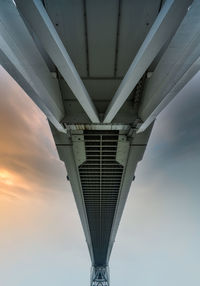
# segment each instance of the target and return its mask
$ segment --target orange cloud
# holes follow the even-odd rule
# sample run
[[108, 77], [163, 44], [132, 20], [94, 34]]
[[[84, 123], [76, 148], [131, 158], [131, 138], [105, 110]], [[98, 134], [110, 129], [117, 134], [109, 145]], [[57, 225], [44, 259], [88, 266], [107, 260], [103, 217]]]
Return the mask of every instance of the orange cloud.
[[11, 198], [21, 198], [33, 196], [47, 196], [57, 192], [62, 189], [66, 189], [64, 185], [66, 176], [66, 172], [63, 167], [63, 163], [59, 161], [57, 153], [47, 120], [43, 114], [39, 109], [3, 68], [0, 68], [0, 128], [1, 132], [0, 149], [0, 199]]
[[12, 179], [14, 179], [12, 174], [6, 170], [0, 169], [0, 183], [3, 183], [7, 185], [12, 185], [14, 184], [14, 180]]

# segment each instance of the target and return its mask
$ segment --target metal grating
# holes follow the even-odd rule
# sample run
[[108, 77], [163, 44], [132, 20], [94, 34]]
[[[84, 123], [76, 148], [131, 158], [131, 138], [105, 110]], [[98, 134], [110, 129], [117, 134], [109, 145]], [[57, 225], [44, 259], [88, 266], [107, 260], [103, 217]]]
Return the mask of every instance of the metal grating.
[[105, 265], [109, 241], [114, 215], [119, 193], [123, 171], [123, 166], [116, 162], [116, 156], [118, 141], [119, 131], [93, 131], [85, 130], [84, 133], [85, 148], [86, 154], [86, 160], [79, 168], [79, 172], [81, 181], [84, 200], [88, 219], [92, 243], [95, 263], [96, 266], [100, 266]]

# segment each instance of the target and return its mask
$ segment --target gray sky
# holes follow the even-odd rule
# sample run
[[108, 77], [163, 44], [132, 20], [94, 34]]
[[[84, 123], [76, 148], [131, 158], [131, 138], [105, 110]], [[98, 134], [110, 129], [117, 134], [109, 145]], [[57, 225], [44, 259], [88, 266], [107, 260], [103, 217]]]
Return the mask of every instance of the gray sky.
[[[90, 262], [85, 240], [69, 183], [66, 180], [66, 173], [63, 163], [59, 161], [46, 119], [39, 110], [2, 68], [0, 74], [0, 227], [0, 285], [7, 286], [44, 286], [89, 285], [89, 278]], [[200, 151], [200, 74], [198, 74], [165, 110], [156, 121], [143, 161], [139, 163], [136, 173], [136, 179], [132, 185], [111, 257], [110, 265], [111, 285], [116, 286], [126, 285], [143, 286], [177, 286], [200, 285], [200, 266]]]

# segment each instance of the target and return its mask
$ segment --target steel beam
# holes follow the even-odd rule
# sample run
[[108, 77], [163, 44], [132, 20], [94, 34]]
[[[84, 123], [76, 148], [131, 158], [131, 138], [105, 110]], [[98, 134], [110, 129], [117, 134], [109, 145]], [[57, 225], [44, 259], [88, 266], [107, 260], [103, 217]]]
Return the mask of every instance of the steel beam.
[[73, 92], [75, 96], [90, 119], [92, 123], [99, 123], [98, 115], [95, 107], [80, 77], [62, 42], [41, 1], [39, 0], [16, 0], [17, 7], [38, 37], [43, 46], [69, 86]]
[[94, 265], [94, 258], [92, 245], [90, 232], [89, 227], [85, 205], [82, 192], [80, 179], [78, 174], [78, 170], [76, 165], [75, 160], [73, 149], [73, 145], [71, 139], [67, 135], [62, 133], [57, 130], [50, 123], [50, 126], [54, 139], [60, 159], [60, 160], [64, 162], [67, 172], [68, 176], [75, 200], [79, 215], [82, 225], [86, 240], [86, 241], [89, 251], [92, 264]]
[[124, 178], [122, 179], [122, 183], [116, 208], [111, 231], [108, 249], [106, 262], [108, 265], [110, 256], [115, 239], [121, 218], [127, 198], [133, 179], [138, 162], [141, 161], [146, 148], [147, 143], [152, 130], [153, 124], [146, 130], [146, 131], [140, 134], [135, 135], [131, 143], [128, 156], [128, 160], [126, 164], [124, 174]]
[[130, 67], [114, 96], [109, 105], [105, 114], [104, 123], [110, 123], [113, 119], [128, 97], [137, 84], [140, 79], [152, 62], [159, 52], [163, 46], [171, 37], [176, 30], [186, 12], [188, 7], [192, 1], [190, 0], [167, 0], [163, 6], [148, 34], [139, 50]]
[[58, 85], [57, 80], [53, 78], [38, 50], [14, 4], [12, 1], [1, 1], [0, 18], [1, 18], [0, 25], [0, 63], [32, 99], [44, 113], [57, 129], [65, 133], [65, 131], [60, 122], [64, 116], [64, 110]]
[[188, 12], [173, 38], [151, 77], [148, 82], [144, 91], [143, 97], [139, 111], [139, 116], [144, 122], [139, 129], [138, 132], [143, 132], [166, 106], [177, 94], [184, 86], [200, 69], [200, 4], [199, 0], [195, 0], [191, 6]]

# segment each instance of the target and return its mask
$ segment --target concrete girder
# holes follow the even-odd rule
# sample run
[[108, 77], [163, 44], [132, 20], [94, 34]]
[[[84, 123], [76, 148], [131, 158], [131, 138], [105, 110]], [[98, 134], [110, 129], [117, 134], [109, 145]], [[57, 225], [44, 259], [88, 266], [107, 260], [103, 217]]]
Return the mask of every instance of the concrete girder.
[[110, 123], [113, 119], [128, 97], [137, 84], [140, 79], [157, 55], [166, 42], [171, 38], [173, 34], [176, 30], [185, 14], [192, 0], [167, 0], [163, 6], [148, 34], [138, 52], [113, 98], [108, 106], [103, 123]]
[[168, 47], [157, 66], [152, 76], [148, 81], [144, 92], [139, 112], [139, 116], [144, 122], [137, 132], [141, 132], [145, 130], [157, 116], [177, 94], [187, 83], [200, 69], [200, 2], [197, 0], [194, 1]]
[[43, 46], [48, 54], [71, 89], [92, 123], [99, 123], [98, 113], [75, 67], [62, 42], [44, 7], [40, 0], [16, 0], [17, 7], [30, 25], [30, 26], [38, 37]]
[[65, 130], [60, 122], [64, 116], [64, 110], [59, 89], [57, 80], [53, 78], [38, 50], [14, 4], [12, 1], [1, 1], [0, 18], [1, 18], [0, 27], [0, 63], [25, 91], [39, 107], [58, 130], [65, 132]]

